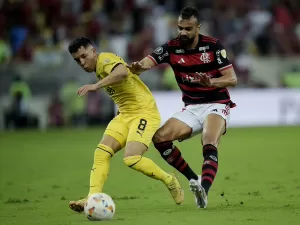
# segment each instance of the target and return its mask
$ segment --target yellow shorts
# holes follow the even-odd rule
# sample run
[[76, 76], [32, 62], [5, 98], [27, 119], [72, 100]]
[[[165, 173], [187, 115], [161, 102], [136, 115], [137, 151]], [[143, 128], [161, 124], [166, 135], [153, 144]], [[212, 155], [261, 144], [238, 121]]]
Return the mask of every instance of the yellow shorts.
[[159, 113], [153, 115], [145, 114], [128, 115], [128, 114], [124, 115], [120, 114], [116, 116], [113, 120], [111, 120], [106, 129], [104, 134], [111, 136], [117, 140], [121, 144], [122, 148], [125, 147], [126, 143], [133, 141], [140, 142], [144, 144], [148, 147], [152, 141], [153, 136], [160, 126], [161, 120]]

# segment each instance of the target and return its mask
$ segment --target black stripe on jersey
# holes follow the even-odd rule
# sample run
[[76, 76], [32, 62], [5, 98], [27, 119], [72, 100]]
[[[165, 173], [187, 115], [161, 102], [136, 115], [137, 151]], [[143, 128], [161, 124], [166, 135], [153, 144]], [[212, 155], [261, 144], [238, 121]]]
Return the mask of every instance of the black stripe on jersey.
[[216, 99], [206, 98], [196, 97], [192, 97], [183, 94], [182, 100], [185, 104], [185, 106], [189, 105], [198, 104], [217, 103], [224, 104], [230, 104], [232, 103], [229, 97], [230, 96], [221, 95], [223, 96], [218, 96], [217, 101]]
[[216, 69], [216, 67], [214, 63], [208, 63], [210, 64], [196, 65], [195, 65], [187, 67], [172, 64], [171, 67], [179, 72], [190, 73], [200, 72], [204, 73], [212, 71]]
[[111, 69], [110, 74], [118, 65], [122, 64], [120, 65], [124, 65], [122, 63], [118, 63]]
[[217, 89], [215, 90], [199, 92], [186, 91], [185, 89], [183, 92], [184, 94], [192, 98], [203, 98], [203, 100], [206, 99], [204, 100], [208, 102], [215, 101], [216, 99], [220, 100], [224, 100], [229, 98], [228, 94], [226, 92], [222, 92], [221, 89]]
[[[199, 87], [199, 88], [203, 87], [203, 88], [205, 87], [197, 83], [185, 82], [184, 81], [183, 77], [177, 76], [175, 76], [175, 78], [178, 84], [183, 84], [188, 86], [189, 87], [194, 88], [192, 87], [196, 88]], [[222, 89], [224, 88], [220, 88], [218, 89]], [[219, 88], [214, 88], [217, 89]]]

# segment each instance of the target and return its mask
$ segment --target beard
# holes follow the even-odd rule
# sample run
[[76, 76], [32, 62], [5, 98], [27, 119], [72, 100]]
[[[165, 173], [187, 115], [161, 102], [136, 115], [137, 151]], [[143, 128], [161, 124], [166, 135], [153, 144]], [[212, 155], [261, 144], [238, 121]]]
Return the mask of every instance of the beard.
[[195, 37], [188, 38], [190, 37], [186, 36], [179, 36], [180, 45], [183, 47], [187, 47], [191, 45], [192, 45], [192, 44], [194, 41]]

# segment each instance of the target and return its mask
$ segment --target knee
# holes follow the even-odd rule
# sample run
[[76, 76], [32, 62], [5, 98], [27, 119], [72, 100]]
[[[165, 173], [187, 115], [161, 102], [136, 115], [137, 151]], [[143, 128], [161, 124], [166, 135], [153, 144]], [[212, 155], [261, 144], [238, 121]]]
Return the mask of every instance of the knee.
[[139, 162], [142, 158], [142, 156], [127, 156], [126, 158], [126, 155], [123, 159], [123, 161], [125, 164], [127, 166], [131, 168], [132, 167]]
[[165, 141], [164, 138], [163, 133], [162, 132], [158, 130], [154, 135], [152, 139], [153, 143], [155, 144], [160, 143]]
[[164, 142], [169, 141], [173, 141], [173, 138], [172, 131], [168, 129], [159, 129], [154, 135], [152, 139], [153, 143], [155, 144]]
[[130, 157], [136, 156], [140, 156], [143, 154], [137, 151], [130, 151], [126, 150], [128, 151], [125, 150], [124, 157], [124, 159]]
[[136, 156], [142, 156], [147, 150], [148, 148], [149, 147], [144, 144], [140, 142], [133, 141], [129, 142], [128, 142], [125, 148], [124, 157], [125, 158]]

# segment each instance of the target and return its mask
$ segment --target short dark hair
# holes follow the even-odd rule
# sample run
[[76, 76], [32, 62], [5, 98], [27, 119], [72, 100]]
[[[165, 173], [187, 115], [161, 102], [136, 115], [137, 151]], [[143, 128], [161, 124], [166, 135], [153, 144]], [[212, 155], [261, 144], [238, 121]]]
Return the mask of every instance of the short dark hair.
[[188, 6], [186, 7], [185, 7], [181, 10], [180, 15], [183, 18], [181, 19], [187, 20], [191, 18], [191, 17], [195, 17], [199, 23], [200, 19], [199, 13], [197, 9], [197, 8], [189, 6]]
[[92, 45], [92, 43], [90, 39], [86, 37], [79, 37], [81, 38], [77, 38], [70, 43], [68, 47], [68, 49], [71, 54], [77, 52], [80, 47], [84, 47], [86, 48], [87, 46]]

